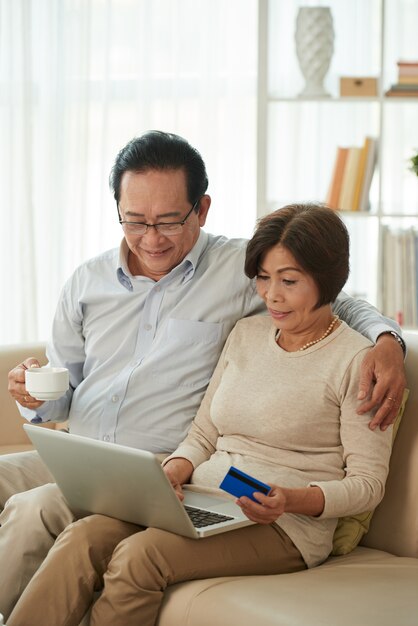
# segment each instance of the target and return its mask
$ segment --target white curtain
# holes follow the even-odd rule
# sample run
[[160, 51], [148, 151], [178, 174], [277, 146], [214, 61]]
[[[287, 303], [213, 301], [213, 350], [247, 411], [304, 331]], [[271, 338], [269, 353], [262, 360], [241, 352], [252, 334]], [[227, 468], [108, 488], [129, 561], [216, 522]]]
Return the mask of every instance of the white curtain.
[[1, 277], [0, 344], [47, 339], [56, 302], [62, 284], [79, 263], [107, 248], [117, 246], [121, 237], [114, 202], [108, 188], [108, 175], [117, 151], [131, 138], [151, 128], [180, 133], [199, 149], [207, 165], [213, 202], [206, 230], [231, 236], [249, 236], [255, 223], [256, 207], [257, 1], [249, 0], [0, 0], [0, 167], [1, 213], [0, 240]]

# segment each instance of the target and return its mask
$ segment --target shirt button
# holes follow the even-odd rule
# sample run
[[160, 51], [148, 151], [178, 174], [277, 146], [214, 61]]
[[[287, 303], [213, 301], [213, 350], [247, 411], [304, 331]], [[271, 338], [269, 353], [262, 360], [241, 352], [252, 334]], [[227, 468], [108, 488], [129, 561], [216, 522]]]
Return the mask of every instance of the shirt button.
[[152, 329], [152, 325], [150, 324], [145, 324], [144, 327], [145, 330], [150, 331]]
[[156, 287], [155, 285], [154, 291], [158, 293], [159, 292], [161, 291], [161, 288], [158, 284]]
[[113, 403], [115, 403], [119, 400], [119, 396], [115, 395], [113, 395], [111, 399]]
[[110, 440], [110, 436], [108, 435], [104, 435], [103, 438], [104, 441], [109, 442]]

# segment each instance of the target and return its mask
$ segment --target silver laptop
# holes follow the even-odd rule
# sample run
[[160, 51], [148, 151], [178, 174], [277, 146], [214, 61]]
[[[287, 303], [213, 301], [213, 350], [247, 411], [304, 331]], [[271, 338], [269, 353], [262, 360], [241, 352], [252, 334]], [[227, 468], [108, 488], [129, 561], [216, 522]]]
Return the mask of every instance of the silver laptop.
[[233, 501], [193, 491], [184, 490], [185, 500], [181, 503], [165, 474], [157, 458], [150, 452], [32, 425], [25, 424], [24, 428], [51, 472], [73, 512], [79, 517], [94, 513], [102, 514], [147, 527], [155, 527], [192, 538], [201, 538], [252, 524]]

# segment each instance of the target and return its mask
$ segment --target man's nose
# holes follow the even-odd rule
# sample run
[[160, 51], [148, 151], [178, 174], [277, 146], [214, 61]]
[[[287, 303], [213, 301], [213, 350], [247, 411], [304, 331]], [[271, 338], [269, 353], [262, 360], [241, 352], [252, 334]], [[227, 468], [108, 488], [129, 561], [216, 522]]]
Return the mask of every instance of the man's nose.
[[156, 240], [160, 239], [164, 237], [158, 230], [154, 225], [148, 225], [148, 227], [145, 233], [142, 237], [147, 237], [148, 242], [149, 241]]

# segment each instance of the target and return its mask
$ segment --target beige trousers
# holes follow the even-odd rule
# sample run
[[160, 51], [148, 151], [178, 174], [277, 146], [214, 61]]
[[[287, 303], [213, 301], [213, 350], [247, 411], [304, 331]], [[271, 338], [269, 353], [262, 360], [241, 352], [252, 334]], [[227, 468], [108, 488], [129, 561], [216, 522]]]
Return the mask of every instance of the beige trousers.
[[4, 509], [0, 515], [0, 611], [6, 619], [29, 581], [44, 559], [55, 540], [62, 530], [75, 519], [58, 488], [53, 482], [53, 478], [36, 452], [24, 452], [0, 456], [0, 508]]
[[8, 626], [27, 626], [32, 623], [47, 626], [77, 626], [91, 604], [94, 592], [103, 588], [103, 592], [92, 608], [90, 626], [150, 626], [155, 624], [166, 587], [182, 581], [222, 576], [275, 574], [303, 570], [306, 566], [299, 552], [285, 533], [273, 525], [255, 525], [199, 540], [190, 539], [154, 528], [142, 529], [137, 526], [99, 515], [95, 515], [75, 522], [62, 533], [21, 597], [8, 621]]

